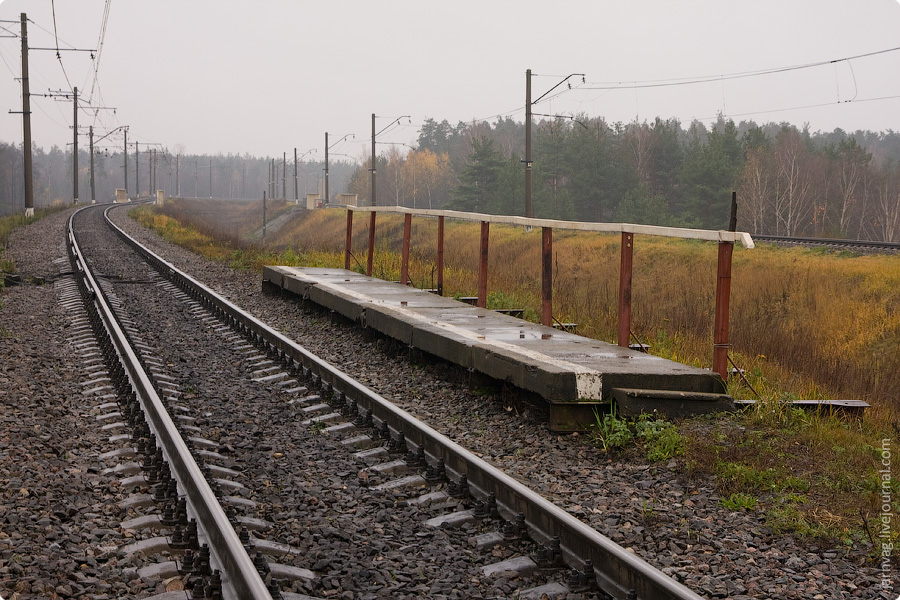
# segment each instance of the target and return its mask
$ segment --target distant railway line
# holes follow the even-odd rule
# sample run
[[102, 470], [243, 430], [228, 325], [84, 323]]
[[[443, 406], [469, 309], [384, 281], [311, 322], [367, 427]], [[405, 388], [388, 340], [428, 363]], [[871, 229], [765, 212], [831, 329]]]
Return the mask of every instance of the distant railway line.
[[810, 247], [822, 247], [837, 250], [849, 250], [870, 253], [886, 253], [891, 254], [900, 252], [900, 243], [854, 240], [826, 238], [793, 237], [783, 236], [760, 235], [754, 234], [752, 238], [756, 241], [787, 245], [796, 245]]

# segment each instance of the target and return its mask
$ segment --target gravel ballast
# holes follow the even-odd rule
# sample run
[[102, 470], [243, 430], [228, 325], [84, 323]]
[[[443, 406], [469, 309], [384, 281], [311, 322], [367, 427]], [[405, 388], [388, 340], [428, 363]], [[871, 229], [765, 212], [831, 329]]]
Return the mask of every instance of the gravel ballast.
[[[356, 378], [443, 433], [504, 470], [706, 598], [891, 598], [896, 595], [880, 588], [881, 572], [861, 551], [820, 547], [790, 536], [774, 535], [757, 512], [731, 512], [722, 506], [711, 482], [686, 480], [677, 461], [652, 465], [639, 458], [610, 459], [580, 436], [552, 436], [508, 390], [498, 396], [471, 393], [457, 371], [439, 363], [411, 364], [404, 349], [384, 340], [368, 340], [357, 327], [302, 308], [292, 300], [262, 294], [260, 274], [233, 270], [171, 245], [128, 219], [123, 208], [114, 210], [114, 220], [161, 256]], [[3, 598], [78, 597], [137, 597], [151, 593], [125, 578], [112, 550], [126, 542], [119, 524], [125, 516], [116, 504], [120, 495], [109, 475], [102, 475], [98, 455], [111, 447], [95, 426], [96, 406], [80, 403], [81, 384], [77, 356], [66, 340], [71, 317], [61, 308], [54, 280], [60, 269], [67, 212], [55, 214], [14, 233], [5, 256], [13, 258], [24, 280], [44, 280], [43, 285], [27, 284], [5, 288], [0, 300], [0, 492], [0, 594]], [[336, 552], [348, 553], [352, 544], [334, 532], [367, 526], [365, 511], [343, 515], [340, 527], [315, 530], [313, 509], [292, 507], [282, 518], [295, 520], [294, 544], [302, 545], [306, 536], [333, 536]], [[290, 448], [290, 458], [314, 463], [333, 460], [320, 448]], [[466, 582], [448, 581], [429, 591], [409, 592], [409, 597], [453, 596]], [[336, 597], [397, 597], [366, 589], [345, 589], [337, 578], [331, 585]], [[329, 486], [344, 487], [346, 478], [336, 474], [317, 483], [318, 494], [305, 491], [297, 497], [322, 499]], [[281, 467], [270, 451], [257, 469], [277, 478]], [[222, 441], [234, 447], [250, 444], [233, 431]], [[349, 464], [333, 472], [357, 475], [355, 465]], [[258, 391], [241, 394], [242, 402], [252, 403]], [[320, 558], [317, 569], [327, 573], [329, 565]], [[219, 397], [220, 411], [231, 400]]]

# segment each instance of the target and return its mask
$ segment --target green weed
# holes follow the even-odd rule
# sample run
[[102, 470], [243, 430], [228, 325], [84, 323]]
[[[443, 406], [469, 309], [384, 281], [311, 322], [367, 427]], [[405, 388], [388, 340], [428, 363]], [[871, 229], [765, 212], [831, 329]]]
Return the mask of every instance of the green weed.
[[751, 510], [757, 506], [758, 500], [754, 497], [748, 494], [742, 493], [733, 493], [729, 497], [720, 499], [720, 503], [726, 508], [730, 510], [735, 511], [744, 509]]

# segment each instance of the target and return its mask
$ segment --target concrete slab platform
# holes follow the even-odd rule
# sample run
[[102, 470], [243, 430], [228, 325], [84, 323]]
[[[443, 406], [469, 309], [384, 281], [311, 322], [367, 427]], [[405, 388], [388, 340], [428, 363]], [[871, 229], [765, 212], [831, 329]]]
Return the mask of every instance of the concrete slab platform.
[[622, 388], [720, 394], [725, 392], [724, 383], [718, 374], [556, 329], [396, 283], [384, 281], [342, 269], [269, 266], [263, 270], [263, 288], [290, 292], [416, 349], [539, 395], [552, 404], [566, 405], [565, 413], [572, 413], [571, 404], [611, 402], [613, 389]]

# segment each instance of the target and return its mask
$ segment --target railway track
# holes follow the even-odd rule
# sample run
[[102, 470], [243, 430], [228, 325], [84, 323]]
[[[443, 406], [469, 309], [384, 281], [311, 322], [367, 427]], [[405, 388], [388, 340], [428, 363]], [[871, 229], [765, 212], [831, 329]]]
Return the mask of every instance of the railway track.
[[[100, 417], [123, 447], [105, 455], [122, 476], [121, 487], [136, 491], [122, 502], [134, 514], [122, 527], [132, 528], [135, 542], [122, 551], [145, 556], [142, 574], [161, 580], [154, 588], [199, 597], [253, 598], [352, 597], [382, 597], [429, 596], [439, 589], [484, 597], [564, 597], [572, 593], [601, 598], [700, 598], [695, 594], [509, 476], [382, 397], [132, 241], [130, 245], [152, 268], [115, 246], [94, 208], [76, 213], [69, 228], [74, 270], [85, 273], [80, 289], [98, 313], [92, 319], [94, 330], [111, 332], [103, 351], [119, 400]], [[325, 496], [354, 487], [353, 511], [317, 519], [296, 506], [346, 503]], [[405, 540], [384, 545], [344, 533], [327, 524], [352, 522], [358, 531], [370, 528], [374, 536]], [[401, 548], [400, 555], [421, 554], [431, 566], [411, 577], [393, 578], [411, 570], [403, 558], [388, 556]], [[463, 547], [469, 564], [441, 564], [441, 550], [434, 545]], [[179, 348], [216, 348], [206, 365], [179, 355]], [[304, 455], [318, 456], [332, 468], [306, 473]], [[386, 533], [384, 519], [402, 521], [395, 534]], [[333, 577], [335, 563], [357, 579]], [[309, 476], [329, 479], [330, 485], [314, 485]], [[337, 557], [335, 544], [319, 544], [322, 538], [339, 539]], [[393, 572], [388, 581], [372, 572]], [[106, 258], [92, 253], [106, 247]], [[388, 517], [388, 508], [403, 517]]]
[[900, 243], [882, 242], [855, 240], [820, 238], [792, 237], [753, 234], [753, 239], [759, 241], [790, 245], [798, 245], [810, 247], [823, 247], [836, 250], [850, 250], [874, 253], [895, 253], [900, 252]]

